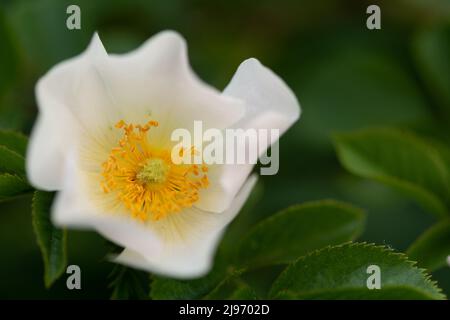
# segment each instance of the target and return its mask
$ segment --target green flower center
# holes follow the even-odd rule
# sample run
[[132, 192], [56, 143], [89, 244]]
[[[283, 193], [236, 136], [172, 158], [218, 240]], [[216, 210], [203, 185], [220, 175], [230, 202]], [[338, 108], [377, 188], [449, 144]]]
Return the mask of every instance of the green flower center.
[[137, 179], [144, 183], [161, 183], [165, 182], [168, 170], [169, 169], [166, 163], [161, 159], [156, 158], [154, 159], [149, 159], [145, 164], [141, 170], [136, 175]]

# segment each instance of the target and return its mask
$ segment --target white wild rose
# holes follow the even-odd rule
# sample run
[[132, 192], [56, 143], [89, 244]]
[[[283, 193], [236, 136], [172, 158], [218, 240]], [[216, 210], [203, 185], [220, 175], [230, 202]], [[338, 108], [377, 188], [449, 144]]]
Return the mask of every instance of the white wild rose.
[[170, 139], [171, 132], [179, 127], [191, 130], [195, 120], [200, 120], [205, 128], [252, 128], [279, 129], [282, 135], [300, 116], [300, 108], [295, 96], [282, 80], [255, 59], [243, 61], [225, 91], [220, 92], [204, 83], [194, 74], [189, 65], [185, 41], [177, 32], [165, 31], [156, 35], [135, 51], [124, 55], [108, 54], [96, 33], [85, 53], [58, 64], [39, 80], [36, 91], [39, 113], [30, 140], [27, 158], [27, 173], [30, 181], [38, 189], [58, 192], [52, 208], [52, 220], [57, 226], [92, 229], [124, 248], [123, 252], [114, 258], [116, 262], [164, 275], [180, 278], [200, 277], [210, 269], [216, 246], [226, 226], [237, 214], [246, 200], [256, 180], [251, 174], [252, 165], [237, 165], [175, 164], [171, 162], [170, 153], [173, 143]]

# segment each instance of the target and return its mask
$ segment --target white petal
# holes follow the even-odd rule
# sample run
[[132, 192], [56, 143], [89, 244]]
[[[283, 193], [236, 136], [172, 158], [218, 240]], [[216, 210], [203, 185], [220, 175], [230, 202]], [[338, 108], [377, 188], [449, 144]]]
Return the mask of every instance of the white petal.
[[[208, 174], [209, 186], [205, 189], [201, 189], [199, 199], [195, 204], [195, 207], [201, 210], [218, 213], [222, 212], [228, 209], [240, 188], [248, 177], [254, 165], [214, 165], [209, 167]], [[236, 174], [236, 179], [225, 179], [229, 177], [230, 171]]]
[[[279, 129], [280, 136], [300, 117], [300, 106], [294, 94], [282, 80], [270, 70], [263, 66], [257, 59], [248, 59], [241, 64], [223, 94], [241, 99], [245, 102], [246, 111], [244, 116], [240, 121], [233, 125], [233, 128], [250, 129]], [[228, 206], [252, 170], [254, 165], [224, 165], [210, 179], [213, 188], [204, 190], [197, 206], [202, 209], [211, 211], [219, 212]], [[265, 151], [268, 145], [261, 144], [260, 156]]]
[[[32, 131], [27, 153], [27, 172], [29, 180], [35, 187], [45, 190], [56, 190], [61, 188], [61, 179], [64, 161], [68, 146], [73, 146], [82, 129], [79, 117], [84, 112], [75, 112], [80, 106], [77, 102], [77, 97], [80, 97], [78, 89], [83, 82], [91, 82], [85, 75], [90, 60], [106, 54], [97, 35], [94, 35], [90, 45], [84, 53], [77, 57], [61, 63], [57, 65], [41, 78], [36, 86], [36, 95], [39, 113], [37, 120]], [[92, 105], [81, 104], [83, 111], [95, 110]], [[101, 99], [94, 96], [95, 91], [91, 91], [92, 103]], [[84, 119], [91, 119], [90, 115], [86, 114]], [[100, 96], [102, 93], [97, 91]]]
[[281, 135], [300, 117], [300, 106], [294, 94], [282, 80], [269, 69], [262, 65], [257, 59], [251, 58], [241, 63], [231, 81], [222, 94], [241, 99], [245, 102], [246, 109], [244, 118], [234, 125], [234, 127], [243, 129], [252, 128], [279, 129]]
[[129, 248], [125, 249], [120, 255], [115, 258], [116, 262], [128, 265], [148, 271], [164, 275], [180, 278], [187, 278], [200, 277], [209, 271], [211, 267], [217, 245], [227, 224], [233, 220], [244, 204], [257, 180], [255, 176], [251, 176], [244, 185], [234, 200], [232, 204], [225, 212], [216, 214], [196, 210], [189, 213], [181, 213], [180, 216], [184, 214], [183, 221], [178, 221], [177, 228], [187, 228], [189, 232], [194, 233], [194, 237], [191, 235], [185, 238], [183, 242], [179, 242], [166, 244], [164, 248], [157, 253], [149, 255]]

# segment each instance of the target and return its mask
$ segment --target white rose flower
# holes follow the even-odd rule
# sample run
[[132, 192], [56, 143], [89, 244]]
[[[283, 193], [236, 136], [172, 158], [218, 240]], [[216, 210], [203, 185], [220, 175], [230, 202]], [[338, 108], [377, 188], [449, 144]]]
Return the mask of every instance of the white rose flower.
[[210, 269], [216, 246], [226, 225], [234, 218], [245, 202], [256, 180], [254, 176], [249, 176], [252, 165], [176, 165], [171, 162], [170, 153], [173, 143], [170, 139], [171, 132], [178, 128], [192, 129], [195, 120], [201, 120], [205, 128], [277, 128], [282, 133], [298, 119], [300, 110], [297, 100], [289, 88], [274, 74], [254, 59], [244, 61], [223, 93], [202, 82], [190, 68], [184, 39], [174, 31], [164, 31], [154, 36], [138, 49], [123, 55], [107, 54], [97, 34], [93, 38], [87, 50], [79, 56], [56, 65], [36, 84], [36, 92], [39, 114], [31, 135], [27, 157], [27, 173], [30, 181], [38, 190], [59, 191], [52, 208], [52, 220], [56, 226], [93, 229], [111, 241], [125, 248], [114, 260], [119, 263], [172, 277], [185, 278], [201, 276]]

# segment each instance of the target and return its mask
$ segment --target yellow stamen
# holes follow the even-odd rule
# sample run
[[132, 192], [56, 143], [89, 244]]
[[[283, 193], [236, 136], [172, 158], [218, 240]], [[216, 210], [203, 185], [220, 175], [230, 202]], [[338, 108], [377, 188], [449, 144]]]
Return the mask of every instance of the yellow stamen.
[[[117, 146], [112, 149], [108, 158], [102, 165], [102, 177], [101, 186], [104, 193], [113, 193], [118, 201], [128, 209], [132, 217], [144, 221], [150, 219], [157, 220], [163, 218], [169, 214], [180, 212], [185, 208], [191, 207], [199, 198], [199, 189], [208, 187], [207, 167], [203, 164], [199, 165], [174, 164], [171, 160], [171, 150], [163, 150], [155, 148], [148, 139], [149, 128], [159, 126], [158, 122], [152, 120], [143, 125], [128, 124], [121, 120], [114, 127], [121, 129], [124, 133]], [[196, 152], [192, 148], [191, 153]]]

